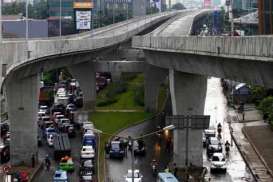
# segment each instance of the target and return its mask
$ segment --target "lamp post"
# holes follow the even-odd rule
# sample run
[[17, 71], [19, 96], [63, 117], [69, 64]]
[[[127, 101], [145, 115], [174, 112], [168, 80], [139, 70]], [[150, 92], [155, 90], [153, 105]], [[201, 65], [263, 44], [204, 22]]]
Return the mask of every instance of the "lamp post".
[[155, 134], [160, 132], [168, 130], [172, 130], [176, 128], [175, 127], [174, 125], [170, 125], [166, 126], [162, 129], [146, 134], [139, 137], [136, 137], [134, 138], [130, 136], [126, 137], [115, 135], [109, 134], [97, 129], [90, 129], [95, 132], [95, 133], [108, 135], [113, 137], [117, 137], [125, 139], [131, 142], [132, 146], [130, 147], [132, 147], [131, 158], [132, 161], [131, 162], [132, 178], [132, 182], [134, 182], [134, 177], [135, 179], [134, 172], [135, 168], [134, 163], [134, 142], [140, 139], [142, 139]]
[[61, 40], [62, 32], [62, 0], [59, 0], [59, 12], [60, 10], [59, 15], [59, 36]]
[[2, 0], [0, 0], [0, 43], [2, 43]]

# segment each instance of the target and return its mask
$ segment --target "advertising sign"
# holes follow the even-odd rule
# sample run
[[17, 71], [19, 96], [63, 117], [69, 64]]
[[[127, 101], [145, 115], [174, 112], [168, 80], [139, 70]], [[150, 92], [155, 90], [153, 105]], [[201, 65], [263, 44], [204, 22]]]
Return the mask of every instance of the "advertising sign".
[[91, 28], [91, 11], [86, 11], [76, 10], [76, 29], [79, 30], [90, 30]]
[[211, 0], [204, 0], [204, 8], [210, 8], [211, 6]]

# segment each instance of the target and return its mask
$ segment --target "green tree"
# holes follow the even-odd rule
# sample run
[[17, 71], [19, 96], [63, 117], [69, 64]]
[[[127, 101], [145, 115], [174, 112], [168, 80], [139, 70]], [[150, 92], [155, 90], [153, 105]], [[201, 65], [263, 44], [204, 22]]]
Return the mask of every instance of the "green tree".
[[[273, 96], [269, 96], [265, 98], [259, 103], [258, 108], [258, 109], [262, 111], [264, 115], [264, 119], [270, 118], [269, 119], [273, 119], [272, 114], [273, 116]], [[269, 116], [270, 116], [272, 117], [269, 118]]]
[[261, 101], [266, 95], [266, 91], [264, 87], [260, 86], [252, 86], [251, 89], [251, 98], [253, 102], [257, 105], [261, 102]]
[[186, 9], [184, 5], [181, 3], [177, 3], [173, 5], [172, 8], [173, 9], [177, 10], [181, 10]]

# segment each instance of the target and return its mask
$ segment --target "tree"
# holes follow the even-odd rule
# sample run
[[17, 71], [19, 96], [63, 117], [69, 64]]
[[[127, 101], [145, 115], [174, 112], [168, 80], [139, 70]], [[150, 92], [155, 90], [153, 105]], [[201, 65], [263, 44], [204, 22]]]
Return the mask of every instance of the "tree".
[[177, 10], [181, 10], [186, 9], [184, 5], [181, 3], [177, 3], [173, 5], [172, 8], [173, 9]]

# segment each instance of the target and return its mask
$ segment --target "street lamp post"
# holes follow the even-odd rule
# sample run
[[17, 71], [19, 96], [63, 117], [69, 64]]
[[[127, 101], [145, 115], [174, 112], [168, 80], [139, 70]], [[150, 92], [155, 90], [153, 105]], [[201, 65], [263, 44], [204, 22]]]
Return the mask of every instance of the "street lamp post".
[[2, 43], [2, 0], [0, 0], [0, 43]]
[[62, 0], [59, 0], [59, 12], [60, 10], [59, 15], [59, 36], [61, 39], [62, 33]]

